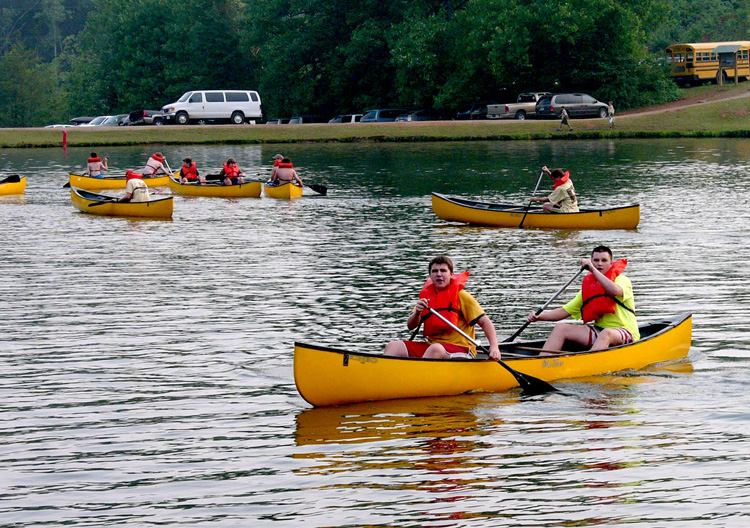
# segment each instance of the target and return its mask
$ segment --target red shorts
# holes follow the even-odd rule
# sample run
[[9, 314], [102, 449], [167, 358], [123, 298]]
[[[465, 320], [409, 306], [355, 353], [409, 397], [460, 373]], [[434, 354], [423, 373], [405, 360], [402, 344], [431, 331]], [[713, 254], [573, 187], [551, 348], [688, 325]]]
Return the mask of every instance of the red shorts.
[[[404, 343], [408, 351], [410, 357], [414, 357], [421, 358], [432, 343], [408, 341], [405, 340]], [[456, 345], [447, 343], [440, 343], [449, 354], [458, 353], [470, 353], [470, 349]]]

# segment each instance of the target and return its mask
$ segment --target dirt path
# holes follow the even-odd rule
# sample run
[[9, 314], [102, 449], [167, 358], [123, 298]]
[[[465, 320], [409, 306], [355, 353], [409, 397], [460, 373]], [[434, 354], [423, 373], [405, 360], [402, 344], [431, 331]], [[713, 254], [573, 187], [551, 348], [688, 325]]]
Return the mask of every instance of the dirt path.
[[622, 112], [618, 117], [638, 116], [664, 113], [689, 107], [713, 103], [721, 101], [750, 97], [750, 88], [740, 92], [734, 92], [726, 93], [718, 92], [703, 94], [656, 106], [641, 109]]

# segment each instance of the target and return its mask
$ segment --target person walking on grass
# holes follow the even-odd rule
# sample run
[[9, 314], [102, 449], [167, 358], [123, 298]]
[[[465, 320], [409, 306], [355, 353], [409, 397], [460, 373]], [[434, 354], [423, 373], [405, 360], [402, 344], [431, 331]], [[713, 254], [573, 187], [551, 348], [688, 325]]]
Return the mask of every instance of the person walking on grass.
[[557, 130], [557, 131], [561, 131], [562, 126], [566, 126], [566, 124], [569, 128], [569, 132], [573, 130], [569, 123], [569, 115], [565, 107], [562, 107], [560, 117], [561, 115], [561, 121], [560, 125]]

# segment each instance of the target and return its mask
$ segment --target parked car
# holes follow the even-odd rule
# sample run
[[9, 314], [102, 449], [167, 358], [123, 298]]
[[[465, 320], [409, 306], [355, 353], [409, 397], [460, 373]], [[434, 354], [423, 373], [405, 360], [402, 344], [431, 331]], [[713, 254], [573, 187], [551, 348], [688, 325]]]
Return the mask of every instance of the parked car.
[[495, 105], [488, 105], [487, 110], [488, 110], [487, 119], [510, 119], [523, 120], [530, 116], [536, 115], [536, 104], [540, 99], [546, 95], [552, 95], [548, 92], [529, 92], [519, 94], [516, 103], [512, 103]]
[[88, 122], [84, 123], [83, 123], [79, 126], [83, 127], [96, 126], [100, 126], [105, 120], [114, 116], [103, 115], [105, 116], [99, 116]]
[[184, 126], [192, 121], [203, 125], [213, 120], [229, 121], [235, 124], [252, 123], [262, 118], [262, 111], [261, 100], [258, 92], [249, 90], [198, 90], [184, 93], [176, 102], [166, 105], [161, 109], [167, 121], [173, 121]]
[[362, 118], [363, 114], [344, 114], [342, 115], [338, 115], [327, 122], [332, 123], [351, 123], [360, 122], [361, 118]]
[[87, 123], [91, 122], [96, 117], [88, 116], [82, 116], [80, 117], [76, 117], [71, 119], [70, 121], [74, 126], [78, 126]]
[[570, 118], [598, 117], [603, 118], [607, 116], [607, 104], [599, 101], [587, 94], [575, 93], [550, 94], [541, 98], [536, 107], [536, 112], [539, 117], [559, 117], [562, 107], [566, 109]]
[[277, 118], [279, 119], [268, 120], [265, 124], [271, 125], [275, 125], [288, 124], [290, 120], [290, 118]]
[[297, 116], [293, 117], [289, 120], [288, 124], [300, 124], [321, 123], [325, 123], [326, 121], [322, 116], [314, 115], [303, 115], [301, 116]]
[[456, 114], [456, 120], [463, 120], [486, 119], [487, 115], [487, 111], [488, 103], [481, 102], [477, 103], [473, 103], [467, 110], [461, 111]]
[[394, 122], [398, 116], [410, 112], [406, 109], [387, 108], [385, 109], [375, 109], [367, 110], [359, 121], [363, 123], [370, 122]]
[[119, 126], [128, 116], [128, 114], [122, 114], [118, 115], [111, 116], [104, 120], [99, 126]]
[[422, 109], [424, 110], [419, 110], [400, 115], [396, 118], [396, 122], [428, 121], [440, 120], [444, 119], [443, 115], [439, 112], [435, 110], [429, 109]]

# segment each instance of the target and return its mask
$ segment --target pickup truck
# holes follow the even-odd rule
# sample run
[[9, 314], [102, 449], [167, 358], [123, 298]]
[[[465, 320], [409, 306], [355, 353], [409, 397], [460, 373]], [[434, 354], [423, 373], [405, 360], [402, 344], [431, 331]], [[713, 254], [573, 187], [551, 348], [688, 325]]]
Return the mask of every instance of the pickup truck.
[[511, 119], [523, 120], [530, 116], [535, 115], [535, 111], [536, 103], [545, 95], [549, 95], [549, 92], [534, 92], [530, 93], [523, 93], [518, 96], [516, 103], [493, 105], [488, 105], [487, 119]]
[[130, 113], [127, 120], [127, 124], [131, 126], [136, 125], [161, 125], [165, 124], [166, 119], [163, 113], [159, 110], [137, 110]]

